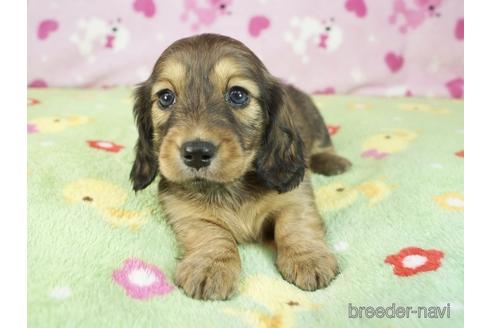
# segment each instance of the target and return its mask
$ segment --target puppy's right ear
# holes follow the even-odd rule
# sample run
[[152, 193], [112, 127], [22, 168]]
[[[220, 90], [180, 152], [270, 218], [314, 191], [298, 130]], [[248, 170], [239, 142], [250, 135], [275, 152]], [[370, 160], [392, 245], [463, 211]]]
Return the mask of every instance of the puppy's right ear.
[[138, 139], [135, 148], [136, 157], [130, 174], [130, 179], [133, 184], [133, 190], [138, 191], [144, 189], [155, 179], [158, 169], [158, 165], [157, 158], [154, 152], [153, 145], [153, 129], [151, 117], [151, 91], [148, 82], [145, 82], [139, 85], [134, 94], [135, 98], [135, 103], [133, 111], [138, 131]]

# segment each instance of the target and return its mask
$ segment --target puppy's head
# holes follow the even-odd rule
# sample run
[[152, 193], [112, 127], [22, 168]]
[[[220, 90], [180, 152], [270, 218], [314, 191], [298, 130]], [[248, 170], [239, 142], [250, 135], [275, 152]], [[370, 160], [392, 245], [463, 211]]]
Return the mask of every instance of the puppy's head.
[[182, 184], [207, 183], [228, 184], [241, 178], [248, 172], [253, 171], [271, 188], [283, 193], [295, 187], [302, 181], [305, 168], [302, 150], [302, 142], [295, 128], [288, 110], [286, 98], [281, 84], [271, 76], [258, 58], [240, 42], [224, 36], [206, 34], [179, 40], [166, 49], [157, 62], [150, 77], [137, 88], [135, 95], [136, 100], [134, 110], [139, 136], [136, 146], [136, 157], [130, 176], [136, 191], [142, 189], [150, 184], [159, 171], [168, 181]]

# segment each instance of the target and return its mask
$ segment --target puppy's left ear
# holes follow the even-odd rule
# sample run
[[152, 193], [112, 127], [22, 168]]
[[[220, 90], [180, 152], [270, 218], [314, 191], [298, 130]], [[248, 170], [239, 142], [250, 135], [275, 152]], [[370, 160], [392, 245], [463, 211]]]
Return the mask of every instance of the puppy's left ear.
[[260, 147], [255, 164], [257, 173], [265, 182], [268, 187], [275, 189], [280, 193], [284, 193], [298, 186], [303, 179], [306, 166], [303, 153], [303, 142], [293, 122], [288, 106], [284, 89], [278, 81], [272, 79], [267, 88], [266, 100], [264, 104], [266, 108], [266, 125], [263, 143]]
[[130, 175], [130, 179], [133, 183], [133, 190], [138, 191], [144, 189], [155, 179], [158, 169], [158, 165], [157, 158], [153, 149], [153, 129], [151, 117], [151, 91], [148, 83], [143, 83], [135, 90], [135, 104], [133, 110], [135, 120], [138, 130], [138, 139], [135, 148], [135, 160]]

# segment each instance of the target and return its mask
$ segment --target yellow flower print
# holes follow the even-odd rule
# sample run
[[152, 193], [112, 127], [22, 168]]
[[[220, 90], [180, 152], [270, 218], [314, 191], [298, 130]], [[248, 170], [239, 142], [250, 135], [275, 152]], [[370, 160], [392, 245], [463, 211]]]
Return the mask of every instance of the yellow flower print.
[[403, 129], [394, 129], [394, 130], [383, 133], [376, 134], [368, 138], [364, 141], [362, 146], [363, 150], [361, 156], [365, 158], [372, 157], [376, 159], [380, 159], [384, 158], [390, 154], [400, 152], [406, 149], [411, 141], [417, 138], [418, 134], [412, 131]]
[[399, 104], [398, 108], [405, 111], [416, 112], [429, 113], [439, 115], [445, 115], [450, 113], [449, 109], [443, 108], [435, 108], [428, 104], [419, 103], [413, 104], [407, 103], [409, 104]]
[[396, 187], [385, 182], [383, 177], [376, 179], [367, 181], [355, 186], [348, 186], [339, 182], [335, 182], [321, 187], [315, 191], [316, 205], [320, 211], [336, 211], [347, 207], [355, 203], [361, 193], [369, 201], [369, 206], [374, 206], [388, 197]]
[[142, 211], [136, 211], [126, 210], [118, 208], [107, 208], [102, 211], [105, 218], [108, 223], [115, 227], [122, 226], [128, 226], [133, 230], [137, 230], [141, 225], [147, 221], [145, 218], [147, 213], [143, 213]]
[[63, 192], [65, 199], [70, 203], [82, 203], [96, 207], [100, 209], [123, 206], [127, 198], [127, 193], [123, 188], [106, 181], [95, 179], [80, 179], [73, 182], [66, 186]]
[[360, 110], [364, 111], [365, 110], [370, 110], [374, 107], [371, 104], [359, 102], [351, 102], [347, 104], [347, 108], [350, 110], [358, 111]]
[[51, 134], [60, 132], [68, 128], [79, 125], [85, 124], [91, 121], [92, 119], [88, 117], [84, 116], [73, 115], [66, 117], [41, 117], [29, 120], [28, 124], [39, 133], [47, 133]]
[[315, 195], [316, 203], [317, 207], [322, 211], [334, 211], [342, 209], [349, 206], [355, 202], [358, 197], [358, 193], [356, 189], [347, 186], [341, 183], [336, 182], [322, 187], [315, 191]]
[[369, 181], [361, 184], [356, 188], [360, 191], [369, 199], [369, 205], [374, 205], [380, 202], [388, 197], [396, 186], [390, 185], [383, 181], [383, 177], [382, 179]]
[[452, 211], [463, 211], [464, 209], [464, 197], [462, 194], [455, 192], [449, 192], [441, 195], [435, 196], [434, 195], [434, 199], [438, 204], [438, 205], [447, 210]]
[[294, 327], [296, 313], [303, 311], [315, 311], [321, 309], [320, 305], [313, 303], [309, 297], [309, 293], [301, 290], [281, 279], [270, 277], [262, 274], [258, 274], [247, 278], [241, 283], [240, 289], [240, 296], [244, 296], [254, 301], [266, 309], [267, 311], [228, 307], [223, 308], [226, 314], [237, 316], [255, 327], [262, 328], [290, 328]]
[[73, 204], [80, 203], [96, 208], [108, 223], [115, 227], [120, 227], [124, 226], [129, 227], [134, 231], [147, 221], [148, 213], [144, 211], [138, 211], [128, 210], [121, 208], [125, 203], [127, 199], [127, 192], [122, 188], [116, 185], [106, 181], [95, 179], [81, 179], [71, 183], [64, 188], [63, 194], [66, 201]]

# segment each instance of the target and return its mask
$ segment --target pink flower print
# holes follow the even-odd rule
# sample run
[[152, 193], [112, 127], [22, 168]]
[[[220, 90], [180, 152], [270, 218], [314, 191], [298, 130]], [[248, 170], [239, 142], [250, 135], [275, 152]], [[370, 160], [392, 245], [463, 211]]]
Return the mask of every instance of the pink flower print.
[[39, 131], [36, 125], [34, 124], [28, 123], [27, 126], [27, 133], [30, 134], [36, 133], [39, 132]]
[[381, 159], [387, 156], [389, 154], [384, 152], [379, 152], [378, 150], [374, 149], [369, 149], [361, 154], [362, 157], [365, 158], [373, 157], [375, 159]]
[[139, 259], [135, 258], [131, 258], [126, 260], [125, 261], [123, 267], [113, 272], [113, 278], [115, 282], [122, 286], [125, 290], [127, 295], [136, 299], [147, 299], [157, 295], [164, 295], [169, 293], [175, 288], [170, 284], [168, 283], [166, 277], [160, 269], [154, 265], [146, 263]]

